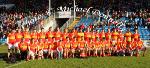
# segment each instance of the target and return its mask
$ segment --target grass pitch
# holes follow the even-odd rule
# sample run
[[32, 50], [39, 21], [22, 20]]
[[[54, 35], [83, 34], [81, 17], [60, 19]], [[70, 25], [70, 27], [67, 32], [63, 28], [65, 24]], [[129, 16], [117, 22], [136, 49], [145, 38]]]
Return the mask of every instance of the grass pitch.
[[[148, 49], [146, 54], [145, 57], [128, 57], [130, 56], [124, 57], [120, 56], [116, 57], [117, 56], [111, 57], [91, 57], [84, 59], [77, 58], [63, 59], [59, 60], [55, 59], [55, 60], [46, 59], [40, 60], [26, 61], [22, 61], [15, 64], [7, 64], [6, 61], [4, 61], [1, 57], [0, 60], [0, 68], [150, 68], [150, 49]], [[2, 55], [7, 52], [7, 47], [5, 46], [0, 46], [0, 55]]]

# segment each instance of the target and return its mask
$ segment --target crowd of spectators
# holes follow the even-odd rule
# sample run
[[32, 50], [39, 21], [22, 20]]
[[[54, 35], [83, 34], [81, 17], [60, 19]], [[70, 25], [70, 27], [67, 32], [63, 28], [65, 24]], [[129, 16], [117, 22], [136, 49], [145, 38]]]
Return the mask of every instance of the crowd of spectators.
[[[89, 26], [93, 25], [97, 25], [97, 24], [101, 26], [111, 26], [109, 25], [115, 26], [117, 22], [118, 23], [119, 23], [121, 22], [126, 24], [124, 25], [128, 28], [138, 28], [139, 25], [139, 27], [143, 27], [149, 29], [150, 29], [150, 11], [149, 9], [145, 9], [145, 10], [136, 11], [134, 12], [124, 11], [118, 10], [120, 11], [111, 10], [107, 10], [103, 12], [102, 13], [101, 11], [101, 16], [96, 15], [91, 13], [88, 13], [88, 15], [86, 14], [82, 14], [81, 16], [82, 18], [86, 16], [87, 18], [91, 17], [90, 18], [94, 19], [94, 22], [91, 22], [91, 24]], [[108, 16], [108, 18], [104, 18], [106, 17], [102, 15], [102, 14], [106, 14], [104, 15]], [[111, 17], [114, 21], [114, 22], [110, 20]], [[84, 24], [84, 26], [88, 26], [88, 25]], [[83, 26], [83, 24], [80, 25]], [[83, 23], [85, 22], [80, 22]], [[98, 22], [99, 22], [100, 22], [99, 24]]]
[[0, 27], [1, 31], [1, 36], [0, 34], [1, 39], [4, 35], [8, 36], [6, 35], [13, 29], [22, 28], [23, 29], [27, 27], [31, 30], [35, 28], [42, 28], [43, 24], [44, 24], [44, 20], [48, 18], [48, 14], [46, 13], [40, 12], [34, 13], [36, 12], [25, 13], [21, 12], [23, 13], [4, 13], [0, 14], [0, 25], [1, 29]]
[[150, 10], [146, 9], [146, 10], [137, 11], [133, 12], [125, 11], [113, 11], [112, 13], [112, 17], [113, 19], [125, 22], [127, 27], [129, 26], [129, 27], [133, 25], [141, 26], [146, 27], [150, 28], [149, 27], [149, 24], [150, 20], [149, 22], [150, 14]]
[[[2, 8], [3, 10], [4, 11], [0, 12], [0, 37], [3, 37], [4, 35], [8, 35], [6, 34], [13, 29], [28, 27], [31, 29], [33, 28], [33, 26], [40, 24], [38, 23], [42, 24], [44, 19], [46, 19], [48, 16], [48, 12], [47, 14], [48, 8], [48, 0], [13, 0], [7, 0], [7, 2], [15, 4], [15, 7], [11, 8], [11, 10], [7, 10]], [[107, 14], [107, 12], [109, 12], [109, 14], [113, 19], [118, 20], [124, 21], [126, 22], [126, 26], [129, 27], [132, 25], [137, 25], [146, 27], [150, 28], [150, 11], [148, 5], [149, 1], [148, 0], [140, 1], [140, 2], [135, 0], [129, 1], [131, 0], [122, 1], [124, 0], [114, 0], [116, 1], [110, 0], [111, 1], [105, 0], [92, 0], [87, 2], [87, 4], [86, 5], [84, 0], [76, 0], [76, 5], [79, 5], [77, 6], [85, 8], [92, 6], [97, 6], [93, 8], [97, 8], [99, 9], [103, 11], [104, 11], [105, 14]], [[51, 0], [52, 6], [52, 8], [57, 9], [57, 7], [64, 6], [73, 6], [73, 1], [71, 0]], [[102, 9], [99, 8], [104, 8]], [[106, 10], [111, 10], [109, 11]]]
[[[45, 3], [47, 3], [46, 1], [38, 0], [24, 0], [26, 1], [22, 0], [12, 0], [7, 2], [15, 4], [15, 6], [14, 7], [9, 9], [1, 8], [2, 11], [0, 13], [0, 36], [1, 42], [6, 41], [4, 40], [8, 34], [12, 29], [16, 29], [20, 28], [23, 29], [27, 27], [31, 30], [35, 28], [42, 28], [44, 23], [44, 20], [48, 18], [47, 6], [49, 6]], [[40, 4], [42, 5], [39, 5]]]

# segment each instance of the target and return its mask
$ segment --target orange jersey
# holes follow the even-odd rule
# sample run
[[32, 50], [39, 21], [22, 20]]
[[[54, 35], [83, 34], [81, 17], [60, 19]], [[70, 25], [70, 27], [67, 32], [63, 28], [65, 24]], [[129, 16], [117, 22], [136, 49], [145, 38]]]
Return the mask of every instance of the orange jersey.
[[88, 42], [91, 37], [91, 33], [89, 32], [85, 32], [84, 35], [86, 42], [87, 40]]
[[60, 44], [57, 46], [60, 46], [64, 48], [65, 47], [65, 43], [66, 42], [62, 41], [58, 43]]
[[137, 47], [139, 49], [141, 49], [143, 45], [143, 41], [138, 41], [137, 44], [138, 44]]
[[101, 44], [102, 42], [102, 47], [105, 47], [107, 43], [106, 41], [102, 41]]
[[56, 48], [55, 43], [56, 42], [51, 42], [49, 45], [49, 49], [54, 50], [55, 50], [55, 46]]
[[86, 45], [90, 48], [94, 48], [95, 46], [95, 45], [94, 41], [87, 42], [88, 45]]
[[124, 39], [124, 34], [120, 33], [122, 34], [119, 34], [119, 37], [122, 42]]
[[28, 48], [28, 43], [24, 42], [20, 42], [22, 43], [19, 43], [19, 49], [22, 51], [26, 51]]
[[72, 43], [70, 44], [72, 44], [71, 48], [76, 49], [78, 46], [78, 42], [76, 41], [72, 41]]
[[122, 42], [122, 46], [125, 50], [127, 43], [126, 41], [125, 41]]
[[79, 44], [79, 48], [84, 48], [85, 46], [85, 41], [80, 41]]
[[68, 36], [69, 36], [69, 33], [63, 33], [62, 37], [63, 41], [66, 41]]
[[41, 32], [38, 34], [38, 38], [43, 39], [47, 38], [46, 37], [46, 33], [45, 32]]
[[102, 41], [99, 41], [99, 48], [103, 47], [102, 46]]
[[54, 36], [54, 33], [49, 31], [46, 33], [46, 37], [47, 37], [50, 42]]
[[71, 43], [70, 42], [66, 42], [65, 44], [65, 48], [70, 49], [71, 45]]
[[83, 32], [79, 32], [78, 34], [77, 32], [77, 37], [78, 41], [82, 41], [81, 40], [82, 35], [84, 38], [84, 33]]
[[39, 42], [41, 43], [38, 43], [38, 50], [42, 50], [43, 49], [45, 44], [43, 42]]
[[112, 46], [115, 46], [117, 44], [117, 40], [112, 40], [111, 42]]
[[116, 43], [117, 47], [117, 49], [121, 49], [122, 45], [122, 41], [117, 41], [117, 45]]
[[91, 38], [93, 41], [96, 41], [96, 34], [94, 33], [92, 33]]
[[62, 33], [60, 32], [55, 32], [55, 36], [54, 36], [56, 40], [60, 40], [60, 39], [62, 35]]
[[100, 37], [99, 33], [97, 33], [94, 35], [98, 38], [100, 38]]
[[126, 41], [131, 41], [131, 39], [132, 33], [130, 31], [129, 33], [125, 33]]
[[119, 33], [117, 32], [113, 32], [112, 35], [112, 39], [117, 40], [118, 38]]
[[30, 47], [29, 45], [31, 51], [35, 52], [37, 49], [37, 44], [35, 43], [30, 43]]
[[63, 51], [63, 47], [60, 45], [58, 47], [57, 45], [57, 49], [60, 51]]
[[105, 41], [105, 45], [106, 47], [110, 47], [111, 43], [110, 40], [106, 40], [108, 41]]
[[59, 51], [63, 51], [64, 46], [64, 42], [60, 41], [62, 42], [58, 42], [57, 47], [57, 48]]
[[31, 37], [31, 36], [29, 32], [25, 32], [24, 31], [23, 36], [26, 42], [27, 40], [27, 42], [30, 41]]
[[51, 45], [47, 42], [45, 42], [43, 48], [45, 50], [49, 49], [49, 45]]
[[105, 38], [105, 34], [106, 33], [102, 32], [100, 34], [100, 39], [103, 40], [101, 39]]
[[137, 34], [133, 34], [133, 39], [137, 41], [138, 41], [138, 40], [140, 36], [138, 33]]
[[72, 41], [73, 39], [73, 38], [77, 36], [77, 32], [71, 32], [73, 33], [69, 33], [69, 36]]
[[38, 38], [38, 33], [31, 33], [31, 38], [37, 40]]
[[101, 42], [100, 41], [96, 41], [95, 43], [95, 47], [98, 48], [102, 47], [101, 46]]
[[107, 33], [105, 34], [106, 40], [110, 40], [111, 38], [111, 33]]
[[131, 46], [132, 50], [133, 49], [137, 47], [137, 41], [132, 41]]
[[7, 36], [8, 38], [8, 42], [12, 44], [14, 44], [16, 41], [15, 34], [11, 33]]
[[21, 42], [21, 40], [23, 37], [22, 33], [16, 33], [15, 36], [16, 34], [15, 38], [16, 36], [16, 42]]

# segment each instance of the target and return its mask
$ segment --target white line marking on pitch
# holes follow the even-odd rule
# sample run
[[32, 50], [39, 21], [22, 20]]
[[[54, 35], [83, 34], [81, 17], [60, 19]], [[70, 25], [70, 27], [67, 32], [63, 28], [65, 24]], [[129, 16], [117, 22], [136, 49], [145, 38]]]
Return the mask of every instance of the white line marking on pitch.
[[7, 67], [4, 68], [10, 68], [21, 64], [27, 62], [25, 61], [19, 63], [12, 65], [11, 65]]

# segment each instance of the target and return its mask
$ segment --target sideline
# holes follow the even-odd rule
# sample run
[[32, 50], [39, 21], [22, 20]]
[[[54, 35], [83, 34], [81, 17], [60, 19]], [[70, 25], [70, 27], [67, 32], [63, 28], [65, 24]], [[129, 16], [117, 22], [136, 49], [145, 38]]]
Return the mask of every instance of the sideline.
[[17, 66], [26, 62], [27, 61], [24, 61], [11, 65], [7, 67], [4, 68], [10, 68], [16, 66]]

